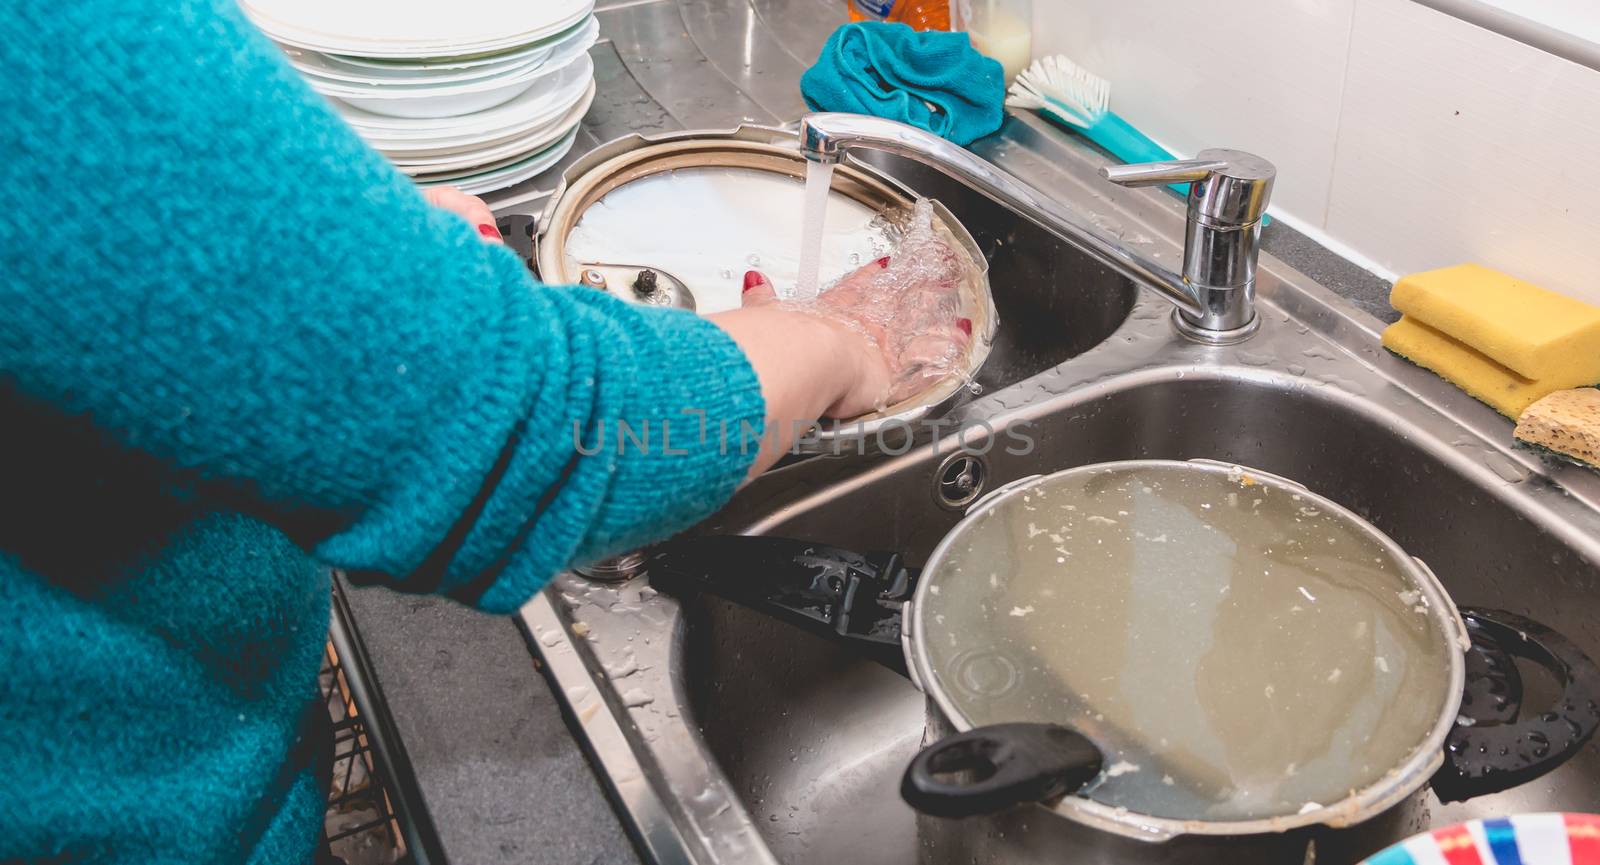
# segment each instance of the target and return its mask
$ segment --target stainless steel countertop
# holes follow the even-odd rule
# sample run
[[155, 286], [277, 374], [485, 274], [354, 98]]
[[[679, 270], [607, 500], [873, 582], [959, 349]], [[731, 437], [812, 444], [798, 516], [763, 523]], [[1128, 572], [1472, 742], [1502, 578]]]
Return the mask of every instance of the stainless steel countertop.
[[[469, 863], [520, 862], [559, 865], [618, 865], [639, 860], [561, 713], [560, 703], [528, 661], [527, 648], [511, 619], [480, 614], [443, 600], [405, 596], [380, 588], [348, 590], [349, 612], [411, 768], [417, 801], [426, 809], [444, 861]], [[563, 169], [593, 147], [627, 133], [791, 122], [805, 112], [797, 81], [832, 30], [845, 20], [844, 0], [604, 0], [597, 7], [602, 39], [594, 48], [597, 96], [583, 123], [573, 152], [552, 172], [489, 197], [519, 252], [531, 254], [522, 228], [541, 208]], [[1278, 223], [1266, 230], [1265, 249], [1380, 318], [1392, 318], [1385, 300], [1388, 285]]]

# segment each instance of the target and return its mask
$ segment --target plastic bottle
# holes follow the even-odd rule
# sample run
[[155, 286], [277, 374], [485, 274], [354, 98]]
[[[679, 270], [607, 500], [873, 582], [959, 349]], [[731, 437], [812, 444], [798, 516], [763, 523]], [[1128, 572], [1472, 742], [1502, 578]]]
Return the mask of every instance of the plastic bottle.
[[852, 21], [882, 21], [906, 23], [916, 30], [951, 30], [950, 0], [847, 0], [849, 16]]
[[1008, 84], [1032, 61], [1031, 32], [1032, 0], [956, 0], [956, 27], [967, 32], [975, 49], [1001, 63], [1005, 71], [1005, 77]]

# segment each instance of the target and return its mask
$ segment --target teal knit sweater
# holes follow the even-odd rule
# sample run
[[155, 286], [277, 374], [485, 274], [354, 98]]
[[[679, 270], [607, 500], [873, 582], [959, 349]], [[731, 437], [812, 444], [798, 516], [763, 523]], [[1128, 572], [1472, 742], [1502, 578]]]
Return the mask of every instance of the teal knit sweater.
[[[688, 313], [626, 306], [594, 291], [536, 286], [518, 259], [454, 216], [428, 207], [408, 182], [351, 134], [227, 0], [13, 0], [0, 38], [0, 666], [0, 861], [155, 863], [306, 862], [316, 840], [324, 791], [293, 760], [328, 624], [330, 566], [507, 613], [526, 600], [559, 568], [684, 528], [722, 504], [746, 472], [754, 451], [719, 429], [761, 428], [759, 383], [740, 351], [718, 328]], [[651, 436], [616, 447], [617, 420]]]

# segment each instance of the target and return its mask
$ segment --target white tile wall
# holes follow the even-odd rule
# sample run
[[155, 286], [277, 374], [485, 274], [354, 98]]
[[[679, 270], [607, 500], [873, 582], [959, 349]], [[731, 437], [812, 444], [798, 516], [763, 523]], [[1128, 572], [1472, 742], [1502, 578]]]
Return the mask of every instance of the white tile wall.
[[1600, 73], [1403, 0], [1359, 0], [1325, 230], [1399, 273], [1472, 259], [1549, 287], [1600, 302], [1600, 173], [1586, 167], [1600, 158]]
[[1113, 81], [1113, 109], [1181, 155], [1209, 146], [1236, 146], [1270, 157], [1280, 169], [1274, 210], [1376, 265], [1379, 271], [1411, 272], [1470, 259], [1600, 304], [1600, 119], [1600, 74], [1406, 0], [1220, 0], [1198, 4], [1165, 0], [1035, 0], [1035, 54], [1064, 53]]
[[1273, 199], [1280, 209], [1305, 220], [1319, 220], [1326, 209], [1348, 40], [1355, 0], [1076, 0], [1035, 0], [1035, 56], [1060, 52], [1112, 81], [1112, 109], [1169, 149], [1186, 156], [1206, 147], [1236, 147], [1269, 156], [1281, 170]]

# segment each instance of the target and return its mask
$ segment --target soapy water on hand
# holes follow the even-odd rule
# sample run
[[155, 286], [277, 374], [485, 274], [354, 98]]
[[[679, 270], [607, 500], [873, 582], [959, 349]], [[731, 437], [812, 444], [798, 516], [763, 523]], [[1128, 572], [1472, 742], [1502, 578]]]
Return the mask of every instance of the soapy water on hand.
[[893, 373], [892, 382], [878, 409], [913, 396], [953, 374], [965, 377], [970, 335], [959, 329], [958, 321], [965, 319], [971, 327], [970, 297], [977, 274], [945, 232], [935, 223], [932, 203], [926, 199], [917, 199], [885, 269], [869, 268], [846, 276], [822, 290], [816, 298], [784, 301], [787, 306], [838, 321], [867, 337], [884, 352]]

